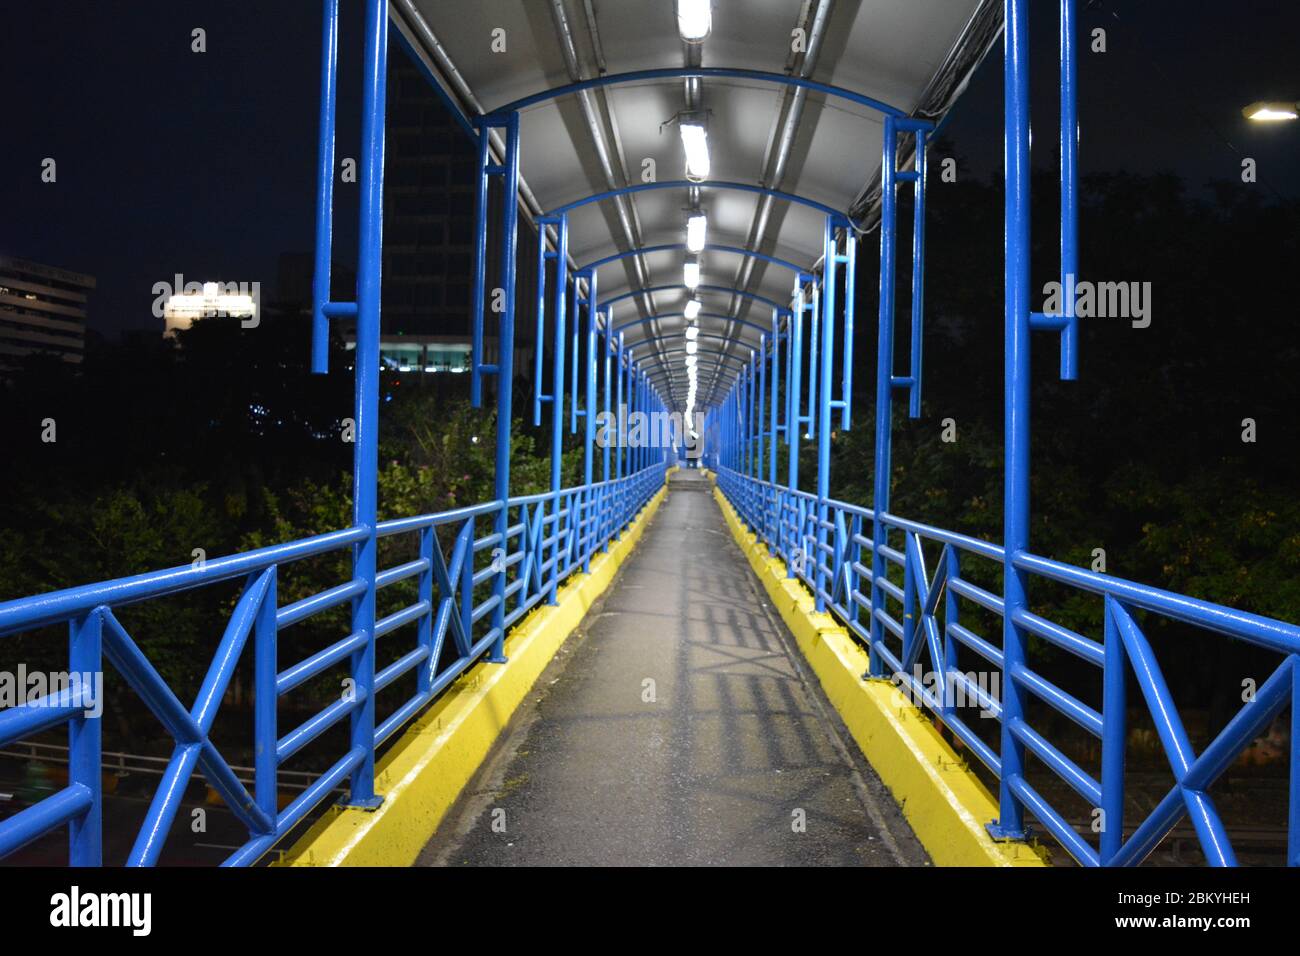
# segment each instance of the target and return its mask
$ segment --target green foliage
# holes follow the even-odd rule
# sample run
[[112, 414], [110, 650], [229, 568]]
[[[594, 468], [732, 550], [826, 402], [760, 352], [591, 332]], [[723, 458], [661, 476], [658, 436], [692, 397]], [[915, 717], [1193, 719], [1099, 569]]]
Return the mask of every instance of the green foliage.
[[[1261, 374], [1300, 363], [1288, 285], [1256, 278], [1289, 275], [1297, 253], [1300, 213], [1294, 203], [1268, 204], [1227, 184], [1205, 198], [1190, 197], [1173, 177], [1109, 174], [1086, 183], [1081, 271], [1085, 278], [1154, 283], [1153, 324], [1139, 331], [1120, 320], [1087, 321], [1081, 328], [1081, 380], [1056, 381], [1057, 344], [1049, 335], [1034, 336], [1032, 539], [1035, 552], [1084, 567], [1104, 547], [1110, 573], [1282, 619], [1300, 621], [1300, 511], [1293, 490], [1300, 473], [1294, 411], [1300, 404], [1300, 376]], [[175, 344], [143, 341], [91, 349], [81, 369], [35, 359], [11, 381], [0, 407], [0, 481], [0, 600], [190, 563], [195, 547], [211, 558], [350, 526], [352, 446], [341, 440], [342, 421], [353, 414], [349, 355], [335, 342], [329, 376], [307, 374], [307, 318], [269, 314], [256, 330], [225, 320], [200, 321]], [[1000, 186], [966, 181], [929, 190], [923, 418], [910, 421], [896, 400], [892, 512], [996, 542], [1002, 538], [1002, 198]], [[442, 511], [488, 501], [493, 495], [496, 421], [491, 406], [470, 408], [461, 377], [384, 374], [378, 502], [381, 519]], [[122, 619], [166, 679], [179, 689], [195, 684], [220, 636], [240, 584], [230, 583], [122, 610]], [[854, 503], [872, 501], [875, 282], [859, 281], [855, 428], [832, 436], [832, 495]], [[530, 494], [550, 488], [550, 430], [514, 422], [511, 493]], [[346, 550], [285, 568], [278, 583], [282, 605], [348, 580], [350, 557]], [[1035, 582], [1034, 609], [1080, 632], [1097, 634], [1099, 601]], [[1056, 185], [1051, 175], [1036, 180], [1034, 274], [1039, 282], [1054, 275]], [[52, 630], [6, 642], [6, 660], [64, 662], [66, 635]], [[284, 657], [338, 638], [346, 607], [286, 632]], [[580, 482], [583, 449], [566, 430], [561, 466], [562, 485]], [[382, 566], [411, 555], [411, 535], [381, 545]], [[996, 590], [998, 569], [972, 562], [962, 573]], [[805, 441], [799, 461], [805, 489], [815, 480], [815, 451]], [[1259, 443], [1240, 442], [1240, 420], [1248, 415], [1259, 422]], [[58, 421], [58, 443], [41, 443], [39, 423], [49, 416]], [[875, 274], [871, 242], [862, 243], [859, 277]], [[906, 366], [906, 322], [900, 322], [895, 368]], [[943, 442], [940, 422], [955, 419], [959, 440]], [[898, 316], [910, 309], [906, 281], [899, 286]], [[778, 481], [786, 480], [786, 445], [778, 449]], [[898, 219], [910, 219], [905, 190]]]

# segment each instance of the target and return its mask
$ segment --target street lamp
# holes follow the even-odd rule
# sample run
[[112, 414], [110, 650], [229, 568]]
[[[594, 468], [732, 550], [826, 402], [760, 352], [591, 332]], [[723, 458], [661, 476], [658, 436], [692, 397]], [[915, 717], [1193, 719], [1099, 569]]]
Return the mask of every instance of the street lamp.
[[1299, 104], [1293, 101], [1257, 101], [1244, 108], [1242, 112], [1244, 117], [1255, 122], [1279, 122], [1297, 120]]

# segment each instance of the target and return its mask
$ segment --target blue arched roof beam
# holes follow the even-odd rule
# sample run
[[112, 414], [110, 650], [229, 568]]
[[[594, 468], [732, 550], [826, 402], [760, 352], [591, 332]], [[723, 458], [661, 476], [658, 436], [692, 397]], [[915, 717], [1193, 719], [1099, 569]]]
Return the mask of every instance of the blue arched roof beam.
[[[726, 366], [730, 363], [735, 363], [735, 367], [740, 368], [748, 365], [748, 359], [743, 359], [720, 350], [699, 348], [695, 354], [699, 356], [703, 355], [720, 357], [706, 363], [702, 361], [698, 363], [710, 366]], [[664, 349], [661, 354], [666, 356], [677, 355], [687, 356], [686, 348]]]
[[[753, 258], [800, 273], [808, 273], [812, 271], [810, 267], [801, 267], [788, 260], [740, 247], [720, 244], [706, 243], [702, 251], [729, 253]], [[650, 254], [658, 252], [687, 250], [686, 243], [669, 243], [638, 248], [617, 253], [591, 262], [577, 268], [575, 272], [594, 270], [617, 261], [636, 255]]]
[[528, 95], [499, 107], [492, 112], [499, 114], [515, 112], [543, 102], [602, 87], [657, 80], [674, 80], [688, 78], [729, 78], [799, 87], [856, 103], [884, 115], [902, 118], [908, 116], [904, 111], [881, 100], [844, 88], [789, 74], [734, 67], [687, 67], [652, 69], [605, 75], [556, 87]]
[[[684, 365], [675, 364], [671, 367], [660, 365], [646, 372], [647, 378], [656, 383], [665, 382], [675, 387], [683, 387], [688, 381]], [[719, 380], [722, 384], [723, 395], [732, 387], [749, 363], [733, 358], [722, 361], [722, 370], [719, 375]], [[696, 402], [701, 408], [713, 402], [714, 396], [710, 396], [710, 403]]]
[[718, 189], [757, 193], [814, 209], [838, 220], [852, 222], [846, 214], [824, 203], [794, 194], [754, 184], [717, 180], [706, 180], [698, 182], [683, 179], [644, 183], [638, 183], [590, 195], [553, 208], [542, 215], [548, 218], [560, 216], [587, 205], [622, 196], [662, 189], [686, 189], [691, 188]]
[[[755, 300], [767, 305], [783, 314], [789, 314], [791, 310], [775, 301], [760, 294], [732, 287], [700, 284], [695, 291], [720, 292], [737, 295]], [[597, 308], [603, 310], [612, 304], [647, 293], [677, 290], [689, 290], [685, 284], [670, 284], [666, 285], [634, 289], [601, 301]]]
[[[676, 312], [674, 313], [659, 313], [655, 315], [638, 318], [613, 327], [611, 331], [615, 335], [629, 328], [646, 324], [659, 319], [679, 317], [684, 318], [684, 313]], [[736, 319], [725, 313], [710, 313], [702, 312], [697, 315], [697, 319], [718, 319], [752, 328], [761, 333], [770, 333], [770, 328], [745, 320]], [[649, 342], [652, 338], [646, 338], [631, 342], [625, 343], [625, 347], [634, 347], [644, 342]]]
[[[697, 340], [713, 340], [725, 342], [734, 341], [726, 336], [716, 332], [701, 331], [697, 334]], [[684, 331], [678, 331], [654, 337], [654, 341], [661, 343], [687, 339]], [[758, 351], [758, 343], [753, 344], [742, 342], [741, 347]], [[642, 339], [630, 344], [634, 346], [651, 341], [650, 339]]]

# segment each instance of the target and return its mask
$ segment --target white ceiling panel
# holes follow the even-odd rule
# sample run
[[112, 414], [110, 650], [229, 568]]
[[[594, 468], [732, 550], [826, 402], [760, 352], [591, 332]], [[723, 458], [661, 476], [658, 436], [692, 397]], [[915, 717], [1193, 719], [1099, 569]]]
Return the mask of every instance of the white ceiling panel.
[[[979, 0], [833, 0], [811, 77], [881, 100], [911, 113], [980, 4]], [[430, 31], [485, 111], [570, 82], [553, 0], [413, 0]], [[880, 114], [849, 101], [809, 92], [781, 182], [767, 185], [846, 211], [879, 169], [882, 127]], [[674, 0], [590, 0], [595, 30], [587, 18], [587, 0], [559, 0], [582, 78], [598, 77], [602, 65], [607, 74], [688, 66], [687, 49], [677, 34]], [[589, 96], [614, 165], [616, 186], [641, 182], [644, 160], [653, 160], [658, 181], [682, 180], [684, 162], [677, 128], [667, 124], [686, 106], [684, 79], [674, 78], [607, 87]], [[545, 211], [609, 189], [590, 129], [576, 96], [529, 106], [521, 116], [521, 174]], [[699, 81], [710, 124], [711, 178], [760, 186], [779, 130], [786, 87], [744, 78], [705, 78]], [[806, 68], [791, 52], [792, 32], [818, 0], [713, 0], [713, 31], [699, 49], [701, 65], [781, 72]], [[754, 248], [809, 266], [820, 258], [824, 219], [820, 212], [778, 200]], [[689, 195], [685, 188], [640, 192], [629, 198], [643, 246], [682, 241]], [[570, 252], [582, 264], [630, 247], [611, 200], [575, 210], [570, 217]], [[700, 203], [709, 216], [709, 242], [747, 246], [761, 201], [758, 194], [703, 188]], [[788, 303], [792, 282], [789, 270], [757, 263], [749, 272], [748, 289]], [[723, 294], [709, 293], [704, 308], [770, 326], [770, 308]], [[682, 251], [652, 253], [641, 257], [652, 286], [681, 284]], [[737, 255], [708, 252], [702, 261], [705, 284], [735, 286], [743, 263]], [[602, 300], [638, 286], [633, 258], [602, 268], [598, 288]], [[681, 320], [665, 320], [629, 331], [628, 337], [676, 334]], [[653, 307], [657, 313], [681, 312], [681, 292], [655, 293]], [[619, 302], [615, 324], [647, 313], [640, 297]], [[759, 332], [743, 327], [732, 330], [744, 357]], [[505, 52], [493, 52], [494, 30], [505, 30]], [[727, 322], [714, 319], [706, 331], [727, 332]]]

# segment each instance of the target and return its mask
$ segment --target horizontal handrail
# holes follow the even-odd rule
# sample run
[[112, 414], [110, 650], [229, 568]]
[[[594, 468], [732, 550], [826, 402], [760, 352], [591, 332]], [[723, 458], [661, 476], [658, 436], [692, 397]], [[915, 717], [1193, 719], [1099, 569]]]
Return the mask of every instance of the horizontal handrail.
[[[193, 772], [200, 770], [249, 832], [249, 841], [225, 861], [232, 865], [252, 864], [324, 800], [380, 746], [486, 654], [525, 613], [554, 595], [561, 581], [582, 570], [595, 553], [629, 526], [665, 481], [666, 462], [659, 461], [629, 475], [581, 486], [376, 523], [373, 538], [418, 535], [420, 555], [278, 607], [277, 574], [284, 564], [348, 548], [371, 538], [368, 528], [356, 527], [203, 562], [9, 601], [0, 606], [0, 636], [62, 623], [93, 637], [93, 670], [99, 671], [101, 650], [172, 736], [177, 747], [170, 758], [159, 758], [159, 788], [128, 861], [132, 864], [155, 864]], [[192, 708], [181, 702], [113, 612], [120, 607], [242, 578], [244, 587]], [[17, 849], [71, 819], [99, 814], [101, 757], [98, 735], [73, 735], [69, 765], [77, 769], [68, 788], [0, 821], [0, 856]], [[414, 681], [414, 690], [375, 726], [369, 748], [352, 746], [325, 774], [313, 776], [290, 806], [277, 814], [274, 807], [281, 765], [362, 707], [402, 681]], [[329, 609], [368, 598], [383, 587], [406, 581], [415, 583], [415, 597], [358, 632], [349, 627], [336, 641], [281, 669], [276, 661], [276, 633]], [[276, 701], [385, 638], [411, 628], [416, 644], [376, 671], [367, 687], [355, 686], [291, 729], [277, 731]], [[256, 745], [259, 755], [251, 777], [238, 775], [209, 737], [218, 707], [246, 645], [255, 646]], [[89, 723], [87, 687], [55, 689], [49, 697], [0, 711], [0, 745], [64, 724]], [[79, 846], [70, 855], [82, 862], [97, 860], [99, 850]], [[83, 672], [90, 659], [82, 652], [68, 672]], [[93, 751], [77, 754], [77, 748], [93, 738]], [[86, 773], [87, 757], [93, 758], [95, 773]]]
[[341, 549], [367, 538], [366, 529], [356, 527], [193, 564], [50, 592], [33, 597], [15, 599], [0, 604], [0, 637], [68, 620], [102, 605], [117, 607], [170, 595], [264, 570], [270, 566], [296, 561]]
[[[1061, 687], [1022, 660], [1009, 660], [1001, 647], [959, 621], [959, 605], [964, 601], [1004, 618], [1007, 600], [961, 576], [961, 557], [966, 554], [1003, 566], [1007, 555], [999, 544], [885, 513], [878, 516], [886, 534], [876, 542], [860, 529], [872, 519], [872, 510], [794, 490], [719, 466], [718, 485], [750, 529], [786, 562], [789, 576], [801, 580], [870, 652], [873, 665], [867, 676], [891, 677], [912, 699], [935, 714], [997, 777], [1003, 778], [1003, 757], [974, 731], [961, 706], [979, 707], [982, 716], [1007, 724], [1002, 739], [1023, 746], [1073, 790], [1105, 812], [1122, 812], [1124, 779], [1113, 771], [1127, 742], [1122, 691], [1129, 660], [1177, 779], [1172, 791], [1126, 839], [1109, 837], [1095, 850], [1018, 771], [1003, 780], [1068, 852], [1084, 865], [1138, 864], [1187, 813], [1211, 863], [1235, 862], [1223, 825], [1205, 791], [1289, 702], [1300, 653], [1300, 626], [1026, 553], [1014, 554], [1012, 564], [1031, 575], [1098, 596], [1105, 602], [1105, 642], [1083, 635], [1022, 607], [1013, 610], [1012, 624], [1100, 670], [1110, 703], [1099, 710]], [[1193, 751], [1151, 647], [1132, 614], [1138, 610], [1287, 655], [1276, 671], [1199, 756]], [[1097, 780], [1019, 713], [1005, 715], [1001, 699], [1012, 683], [1102, 743], [1103, 772]], [[1001, 686], [990, 691], [953, 665], [960, 645], [995, 667]], [[942, 677], [942, 696], [910, 669], [927, 656], [929, 669]], [[928, 571], [921, 542], [943, 547], [937, 568]], [[884, 563], [874, 576], [863, 556], [874, 552]], [[893, 566], [902, 571], [903, 585], [883, 577]], [[954, 688], [965, 696], [965, 704], [948, 699]], [[899, 545], [889, 544], [891, 534], [904, 538]]]

